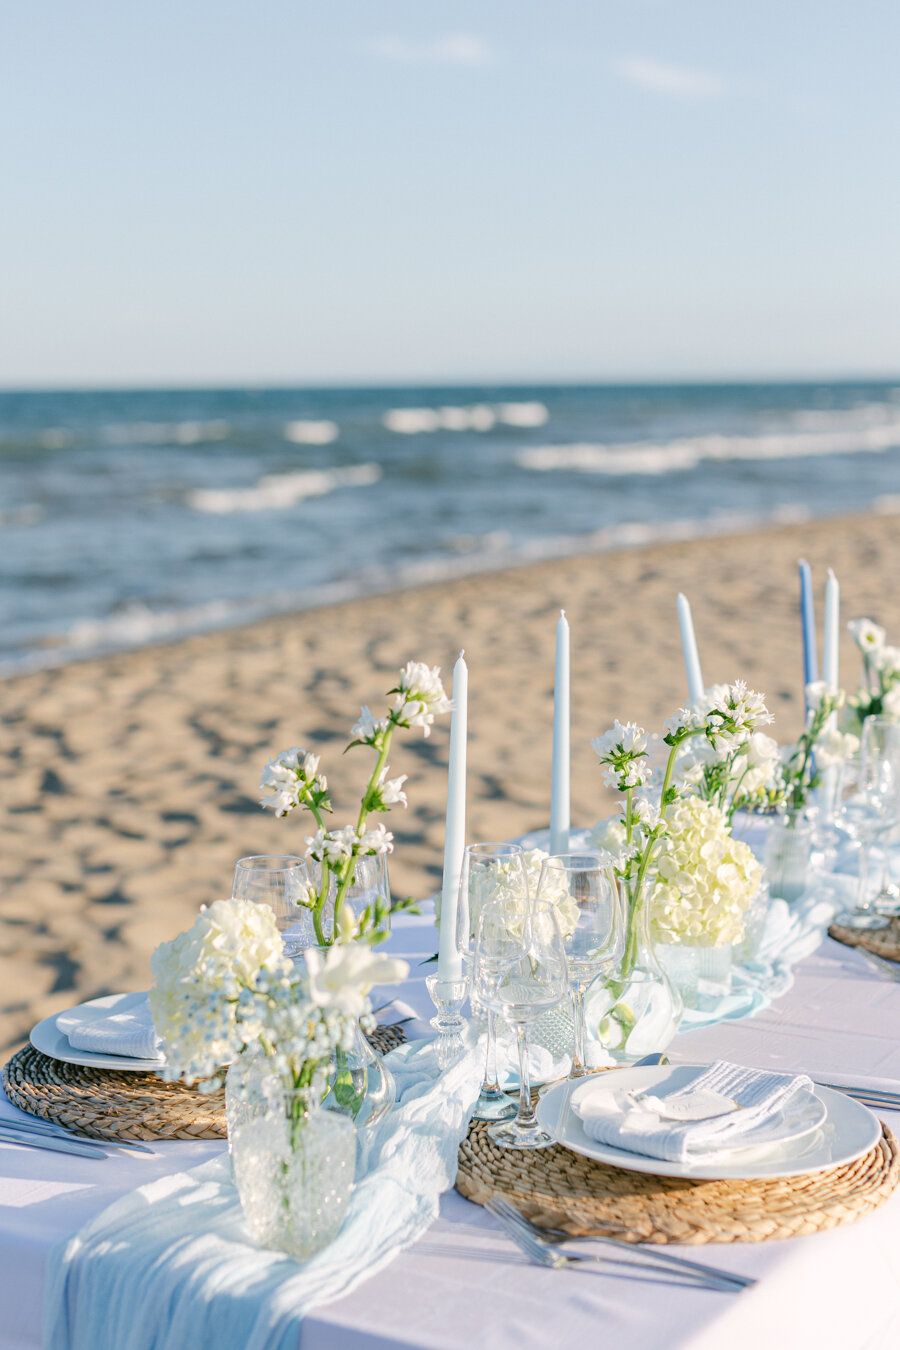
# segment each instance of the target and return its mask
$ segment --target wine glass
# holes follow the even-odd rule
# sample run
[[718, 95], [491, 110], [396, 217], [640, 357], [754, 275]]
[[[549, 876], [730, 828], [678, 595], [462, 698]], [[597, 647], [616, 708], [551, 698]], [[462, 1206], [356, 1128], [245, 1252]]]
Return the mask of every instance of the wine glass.
[[236, 862], [231, 897], [269, 906], [274, 910], [277, 927], [283, 938], [285, 956], [296, 957], [306, 948], [316, 944], [309, 905], [311, 880], [306, 861], [302, 857], [291, 855], [261, 855], [241, 858]]
[[[500, 896], [527, 901], [527, 883], [522, 846], [508, 843], [476, 843], [465, 848], [461, 874], [457, 918], [457, 946], [470, 978], [472, 973], [474, 941], [479, 917], [486, 905]], [[496, 1047], [496, 1018], [493, 1010], [486, 1006], [486, 1054], [484, 1078], [480, 1094], [474, 1109], [474, 1118], [493, 1121], [511, 1118], [516, 1113], [511, 1099], [499, 1088]], [[470, 991], [474, 1015], [478, 1013], [478, 996], [470, 979]]]
[[537, 900], [553, 908], [562, 934], [566, 956], [574, 1019], [574, 1040], [570, 1078], [577, 1078], [586, 1075], [584, 997], [586, 989], [598, 975], [610, 972], [621, 957], [624, 947], [624, 928], [617, 891], [610, 873], [610, 861], [594, 853], [552, 855], [544, 860], [538, 885]]
[[475, 943], [473, 984], [479, 1000], [496, 1014], [500, 1014], [515, 1030], [519, 1063], [519, 1105], [515, 1120], [495, 1122], [488, 1131], [493, 1141], [503, 1148], [537, 1148], [552, 1144], [555, 1139], [538, 1124], [533, 1107], [529, 1075], [527, 1031], [529, 1023], [558, 1005], [567, 993], [568, 977], [564, 944], [553, 906], [519, 897], [501, 897], [488, 903], [479, 916]]
[[[885, 718], [872, 717], [865, 720], [862, 733], [860, 755], [876, 755], [896, 783], [900, 783], [900, 725]], [[883, 858], [878, 892], [874, 899], [874, 907], [878, 913], [889, 916], [900, 915], [900, 888], [891, 880], [890, 838], [900, 819], [900, 808], [898, 808], [893, 822], [881, 836]]]
[[868, 894], [869, 857], [872, 844], [888, 833], [896, 825], [898, 812], [898, 773], [890, 755], [876, 733], [864, 733], [858, 759], [854, 762], [847, 761], [842, 765], [836, 799], [835, 825], [858, 845], [857, 885], [855, 906], [838, 914], [835, 920], [838, 925], [859, 930], [873, 930], [888, 926], [889, 918], [876, 912], [874, 900]]

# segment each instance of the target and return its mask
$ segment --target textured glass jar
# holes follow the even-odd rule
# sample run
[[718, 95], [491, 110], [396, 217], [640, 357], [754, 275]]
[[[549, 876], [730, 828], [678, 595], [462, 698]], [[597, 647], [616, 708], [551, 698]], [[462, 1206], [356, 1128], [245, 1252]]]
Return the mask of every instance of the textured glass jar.
[[249, 1096], [247, 1113], [232, 1104], [234, 1125], [228, 1136], [234, 1176], [249, 1233], [261, 1246], [286, 1253], [302, 1261], [327, 1246], [340, 1230], [353, 1187], [356, 1158], [356, 1132], [352, 1120], [346, 1115], [322, 1109], [307, 1090], [290, 1090], [280, 1087]]

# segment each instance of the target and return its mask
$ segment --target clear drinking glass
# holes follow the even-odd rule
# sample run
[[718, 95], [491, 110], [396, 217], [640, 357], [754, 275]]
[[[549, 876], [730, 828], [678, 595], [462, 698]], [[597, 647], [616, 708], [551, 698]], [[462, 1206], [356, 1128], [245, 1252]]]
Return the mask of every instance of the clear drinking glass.
[[870, 728], [870, 722], [880, 719], [868, 719], [863, 732], [858, 761], [846, 762], [842, 765], [836, 800], [835, 826], [858, 844], [857, 890], [855, 908], [838, 913], [834, 922], [844, 927], [866, 930], [888, 927], [889, 918], [877, 912], [874, 899], [869, 894], [868, 880], [870, 847], [896, 826], [900, 801], [900, 761], [895, 762], [890, 739], [882, 736], [877, 728]]
[[527, 1028], [530, 1022], [557, 1006], [567, 996], [568, 982], [565, 950], [554, 907], [537, 901], [501, 897], [487, 904], [479, 916], [475, 944], [473, 985], [479, 1000], [515, 1028], [519, 1065], [519, 1107], [515, 1120], [494, 1123], [489, 1130], [492, 1140], [502, 1147], [533, 1148], [551, 1145], [555, 1140], [537, 1123], [531, 1097], [528, 1058]]
[[[457, 945], [470, 981], [470, 991], [474, 1015], [479, 1013], [479, 1000], [472, 980], [473, 952], [478, 920], [483, 909], [495, 899], [502, 897], [524, 901], [528, 898], [522, 846], [508, 843], [477, 843], [466, 847], [462, 866], [457, 914]], [[473, 1114], [476, 1119], [497, 1121], [510, 1118], [516, 1113], [511, 1099], [501, 1089], [498, 1081], [496, 1043], [496, 1018], [494, 1010], [486, 1006], [486, 1056], [484, 1080]]]
[[[873, 748], [883, 764], [887, 764], [894, 783], [900, 783], [900, 725], [887, 719], [873, 717], [865, 721], [862, 734], [861, 753], [872, 753]], [[900, 915], [900, 888], [893, 882], [891, 874], [890, 844], [892, 835], [900, 822], [900, 808], [897, 809], [892, 824], [880, 835], [883, 857], [879, 889], [873, 903], [878, 913], [889, 916]]]
[[315, 943], [311, 912], [308, 906], [311, 879], [306, 862], [302, 857], [291, 855], [262, 855], [242, 858], [236, 862], [231, 897], [269, 906], [274, 910], [277, 926], [284, 942], [285, 955], [289, 957], [297, 956], [307, 947]]
[[610, 973], [624, 952], [624, 926], [616, 888], [611, 875], [609, 861], [591, 853], [555, 855], [544, 860], [538, 885], [537, 902], [546, 904], [554, 910], [563, 937], [573, 1007], [574, 1039], [570, 1077], [577, 1078], [586, 1075], [584, 994], [589, 985], [598, 975]]

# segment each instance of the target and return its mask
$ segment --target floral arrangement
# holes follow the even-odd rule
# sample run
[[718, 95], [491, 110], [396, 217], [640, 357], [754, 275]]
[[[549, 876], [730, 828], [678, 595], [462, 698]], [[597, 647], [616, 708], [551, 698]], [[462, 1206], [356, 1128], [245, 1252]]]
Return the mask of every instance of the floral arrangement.
[[848, 701], [848, 709], [858, 729], [868, 717], [879, 716], [900, 722], [900, 649], [886, 644], [886, 631], [866, 617], [850, 621], [847, 628], [862, 656], [862, 680], [860, 688]]
[[[687, 743], [701, 739], [723, 763], [748, 753], [749, 742], [759, 729], [773, 720], [761, 695], [749, 689], [743, 681], [712, 687], [702, 703], [682, 709], [667, 723], [663, 743], [669, 748], [657, 802], [646, 795], [651, 780], [646, 732], [634, 723], [617, 723], [592, 743], [603, 767], [606, 781], [623, 795], [623, 810], [613, 829], [605, 828], [600, 842], [614, 853], [614, 866], [621, 883], [628, 910], [628, 926], [621, 978], [626, 984], [636, 960], [639, 929], [638, 919], [646, 902], [645, 889], [658, 864], [672, 809], [678, 801], [696, 794], [696, 782], [677, 778], [675, 766]], [[727, 831], [727, 819], [720, 806], [710, 802], [709, 807], [719, 813], [723, 829]], [[695, 858], [691, 870], [703, 861]]]
[[[344, 902], [355, 877], [357, 858], [387, 854], [393, 850], [393, 835], [381, 821], [370, 826], [369, 817], [408, 804], [403, 786], [408, 775], [389, 778], [389, 755], [395, 730], [419, 727], [427, 738], [436, 717], [453, 709], [441, 683], [440, 670], [419, 662], [408, 662], [401, 671], [398, 682], [387, 694], [394, 697], [386, 713], [378, 718], [365, 705], [352, 729], [347, 750], [363, 745], [375, 752], [375, 764], [364, 789], [355, 823], [329, 829], [324, 818], [332, 811], [326, 776], [319, 771], [319, 757], [297, 746], [282, 752], [266, 764], [260, 786], [262, 806], [282, 817], [300, 809], [309, 812], [318, 828], [307, 840], [307, 855], [317, 865], [318, 881], [308, 897], [317, 942], [323, 947], [339, 941], [379, 942], [385, 935], [385, 920], [390, 908], [390, 898], [378, 897], [356, 917], [344, 911]], [[331, 926], [325, 923], [325, 910], [332, 892], [334, 905]]]
[[271, 1061], [271, 1070], [288, 1087], [318, 1089], [323, 1083], [337, 1052], [351, 1050], [359, 1022], [369, 1014], [368, 994], [374, 985], [404, 980], [409, 968], [405, 962], [379, 955], [363, 945], [337, 945], [326, 951], [306, 951], [303, 966], [286, 961], [272, 908], [233, 898], [204, 907], [189, 930], [158, 946], [152, 958], [154, 985], [150, 992], [150, 1011], [166, 1057], [164, 1077], [196, 1084], [205, 1093], [221, 1085], [225, 1067], [246, 1052], [261, 1053]]
[[836, 719], [845, 701], [843, 691], [833, 689], [820, 680], [807, 685], [805, 691], [807, 717], [804, 729], [782, 766], [782, 789], [779, 802], [791, 823], [796, 822], [808, 805], [811, 794], [822, 782], [822, 771], [834, 768], [855, 753], [859, 743], [854, 735], [839, 731]]
[[651, 931], [656, 941], [712, 947], [741, 941], [745, 913], [758, 892], [763, 872], [748, 845], [732, 838], [727, 817], [721, 807], [700, 797], [688, 797], [677, 799], [671, 807], [655, 861], [655, 880], [650, 897]]
[[[737, 742], [718, 739], [715, 744], [706, 737], [694, 737], [685, 742], [677, 760], [677, 773], [685, 786], [694, 788], [698, 796], [719, 808], [730, 825], [737, 811], [755, 811], [771, 809], [782, 797], [784, 789], [779, 744], [763, 731], [754, 731], [745, 739]], [[708, 707], [728, 700], [728, 686], [717, 685], [706, 692]]]

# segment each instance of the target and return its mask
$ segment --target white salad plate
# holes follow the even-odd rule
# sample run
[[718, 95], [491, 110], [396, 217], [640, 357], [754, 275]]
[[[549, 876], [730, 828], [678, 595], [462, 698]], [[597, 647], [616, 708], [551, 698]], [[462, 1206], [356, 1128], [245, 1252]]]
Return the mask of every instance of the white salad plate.
[[[594, 1141], [585, 1131], [570, 1098], [589, 1087], [581, 1080], [560, 1083], [546, 1090], [536, 1105], [538, 1121], [561, 1145], [594, 1160], [626, 1170], [691, 1180], [748, 1180], [805, 1175], [849, 1163], [868, 1152], [881, 1136], [881, 1125], [870, 1110], [841, 1093], [817, 1086], [814, 1092], [800, 1093], [774, 1121], [758, 1128], [745, 1146], [708, 1154], [694, 1161], [672, 1162], [635, 1153]], [[656, 1092], [684, 1088], [705, 1066], [698, 1065], [669, 1065], [617, 1070], [610, 1074], [610, 1091], [630, 1090]], [[599, 1080], [589, 1086], [598, 1091]]]
[[159, 1070], [164, 1062], [163, 1058], [144, 1059], [80, 1050], [72, 1047], [66, 1032], [118, 1009], [124, 1010], [135, 999], [136, 995], [119, 993], [94, 999], [43, 1019], [30, 1032], [30, 1043], [39, 1051], [60, 1061], [82, 1066], [125, 1071], [144, 1072]]

